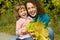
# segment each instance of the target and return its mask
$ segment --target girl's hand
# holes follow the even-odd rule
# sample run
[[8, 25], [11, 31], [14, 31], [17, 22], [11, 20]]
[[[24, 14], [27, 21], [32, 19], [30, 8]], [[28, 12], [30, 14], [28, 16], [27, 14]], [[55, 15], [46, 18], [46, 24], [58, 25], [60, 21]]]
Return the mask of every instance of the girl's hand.
[[31, 34], [30, 32], [31, 36], [35, 37], [35, 33], [31, 32]]
[[21, 33], [24, 35], [28, 33], [27, 32], [26, 28], [24, 28]]
[[22, 33], [27, 32], [26, 28], [23, 28], [22, 31]]

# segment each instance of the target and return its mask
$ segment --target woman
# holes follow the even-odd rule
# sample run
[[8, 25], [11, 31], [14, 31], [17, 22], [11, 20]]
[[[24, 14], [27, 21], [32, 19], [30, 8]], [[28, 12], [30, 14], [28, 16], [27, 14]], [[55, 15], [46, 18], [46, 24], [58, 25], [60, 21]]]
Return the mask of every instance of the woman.
[[34, 21], [39, 21], [37, 20], [40, 16], [40, 18], [39, 22], [44, 22], [46, 27], [47, 28], [49, 32], [49, 36], [51, 40], [54, 40], [54, 35], [53, 30], [49, 27], [48, 26], [49, 20], [50, 22], [50, 16], [49, 18], [48, 14], [45, 13], [43, 8], [39, 2], [38, 0], [27, 0], [25, 6], [26, 4], [27, 12], [28, 10], [28, 15], [34, 19], [36, 20]]

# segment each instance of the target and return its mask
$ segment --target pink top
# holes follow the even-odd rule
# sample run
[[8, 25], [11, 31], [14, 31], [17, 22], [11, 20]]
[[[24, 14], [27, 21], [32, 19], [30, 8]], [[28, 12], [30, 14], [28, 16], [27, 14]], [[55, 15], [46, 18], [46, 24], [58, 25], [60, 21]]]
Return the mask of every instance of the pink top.
[[25, 18], [20, 18], [16, 23], [16, 35], [19, 35], [19, 38], [22, 39], [32, 36], [28, 33], [22, 36], [21, 35], [22, 31], [26, 26], [32, 19], [31, 17], [26, 17], [28, 18], [23, 19]]

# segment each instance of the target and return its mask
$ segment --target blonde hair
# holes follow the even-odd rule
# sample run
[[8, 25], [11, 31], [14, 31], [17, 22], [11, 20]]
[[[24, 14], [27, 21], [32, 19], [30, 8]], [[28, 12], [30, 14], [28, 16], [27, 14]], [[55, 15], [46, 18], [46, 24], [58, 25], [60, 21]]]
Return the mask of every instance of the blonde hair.
[[20, 9], [23, 9], [23, 7], [20, 7], [25, 4], [17, 4], [15, 8], [16, 18], [17, 21], [20, 17], [19, 13], [18, 13]]

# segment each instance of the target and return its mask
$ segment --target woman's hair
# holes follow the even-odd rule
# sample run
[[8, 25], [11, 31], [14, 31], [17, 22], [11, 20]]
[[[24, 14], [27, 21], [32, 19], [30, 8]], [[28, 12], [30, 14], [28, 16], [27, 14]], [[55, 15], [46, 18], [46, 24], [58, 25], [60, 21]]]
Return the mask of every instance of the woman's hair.
[[22, 7], [21, 6], [25, 4], [17, 4], [15, 8], [16, 18], [17, 21], [20, 17], [19, 13], [18, 13], [21, 8], [22, 10]]
[[[34, 4], [37, 8], [37, 13], [40, 14], [41, 17], [45, 12], [44, 13], [44, 8], [41, 4], [40, 2], [42, 1], [39, 2], [39, 0], [26, 0], [25, 7], [28, 2], [29, 4], [29, 2]], [[26, 8], [27, 8], [27, 7], [26, 6]]]

